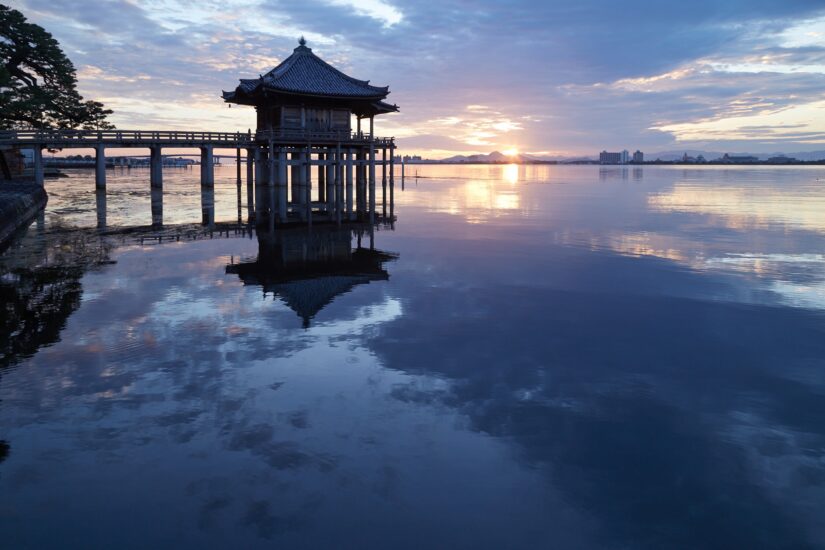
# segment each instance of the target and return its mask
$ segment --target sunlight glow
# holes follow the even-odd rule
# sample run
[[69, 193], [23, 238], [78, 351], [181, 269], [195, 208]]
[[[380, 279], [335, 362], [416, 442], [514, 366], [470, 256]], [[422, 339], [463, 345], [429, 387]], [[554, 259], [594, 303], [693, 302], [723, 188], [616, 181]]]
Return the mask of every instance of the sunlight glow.
[[501, 152], [505, 155], [512, 157], [516, 156], [519, 154], [519, 150], [514, 146], [512, 146]]

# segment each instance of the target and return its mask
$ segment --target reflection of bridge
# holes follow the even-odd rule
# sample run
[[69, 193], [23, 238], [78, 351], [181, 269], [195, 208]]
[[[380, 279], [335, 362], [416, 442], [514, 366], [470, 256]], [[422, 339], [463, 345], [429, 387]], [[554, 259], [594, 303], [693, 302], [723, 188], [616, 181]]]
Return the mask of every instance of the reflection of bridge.
[[[349, 292], [358, 285], [390, 279], [383, 264], [394, 259], [398, 256], [374, 248], [375, 231], [373, 225], [353, 228], [326, 227], [314, 229], [310, 231], [298, 228], [271, 233], [258, 232], [259, 253], [256, 261], [228, 265], [225, 272], [239, 275], [244, 284], [261, 286], [265, 295], [269, 293], [278, 297], [302, 318], [304, 327], [308, 327], [312, 318], [339, 295]], [[364, 238], [369, 238], [368, 248], [361, 245]], [[356, 240], [356, 247], [352, 246], [353, 236]]]

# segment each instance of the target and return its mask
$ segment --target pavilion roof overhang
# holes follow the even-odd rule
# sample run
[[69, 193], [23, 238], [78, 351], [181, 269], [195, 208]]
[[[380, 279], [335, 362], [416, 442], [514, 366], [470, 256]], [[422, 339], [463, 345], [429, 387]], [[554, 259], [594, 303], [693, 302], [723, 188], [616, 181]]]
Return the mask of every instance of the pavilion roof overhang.
[[260, 105], [266, 103], [319, 103], [346, 106], [352, 108], [355, 113], [366, 115], [398, 111], [398, 107], [381, 101], [389, 94], [389, 86], [381, 87], [370, 85], [368, 81], [355, 79], [333, 67], [315, 55], [302, 38], [299, 45], [288, 58], [272, 70], [256, 79], [241, 79], [240, 83], [234, 91], [223, 92], [222, 96], [225, 102], [249, 105]]

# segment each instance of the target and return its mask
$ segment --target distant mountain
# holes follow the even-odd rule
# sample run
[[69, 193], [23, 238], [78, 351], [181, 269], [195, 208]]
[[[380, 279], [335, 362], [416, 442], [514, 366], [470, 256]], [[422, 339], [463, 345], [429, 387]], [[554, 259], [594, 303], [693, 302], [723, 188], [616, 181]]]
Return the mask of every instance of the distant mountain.
[[528, 163], [543, 160], [532, 156], [520, 154], [516, 155], [506, 155], [498, 151], [495, 151], [488, 154], [457, 155], [443, 159], [437, 162], [450, 163], [492, 163], [496, 164], [519, 163]]
[[[497, 151], [488, 154], [456, 155], [433, 162], [452, 163], [472, 163], [485, 164], [552, 162], [567, 163], [581, 161], [598, 161], [598, 155], [590, 156], [534, 156], [521, 154], [513, 156], [507, 155]], [[645, 160], [649, 162], [657, 160], [668, 161], [678, 161], [686, 154], [690, 157], [697, 157], [701, 154], [706, 160], [711, 161], [722, 157], [726, 152], [710, 151], [686, 149], [645, 153]], [[772, 157], [783, 156], [803, 161], [813, 161], [825, 159], [825, 150], [789, 153], [765, 153], [727, 152], [730, 156], [754, 156], [762, 160], [766, 160]]]

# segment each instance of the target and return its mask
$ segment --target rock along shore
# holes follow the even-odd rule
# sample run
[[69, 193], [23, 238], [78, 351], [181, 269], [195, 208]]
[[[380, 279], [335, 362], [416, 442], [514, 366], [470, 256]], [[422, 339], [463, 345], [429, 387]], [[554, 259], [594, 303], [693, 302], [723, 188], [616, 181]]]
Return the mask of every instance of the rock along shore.
[[40, 210], [45, 207], [48, 197], [44, 188], [31, 182], [0, 182], [0, 252], [6, 247], [18, 231], [28, 226], [34, 219]]

